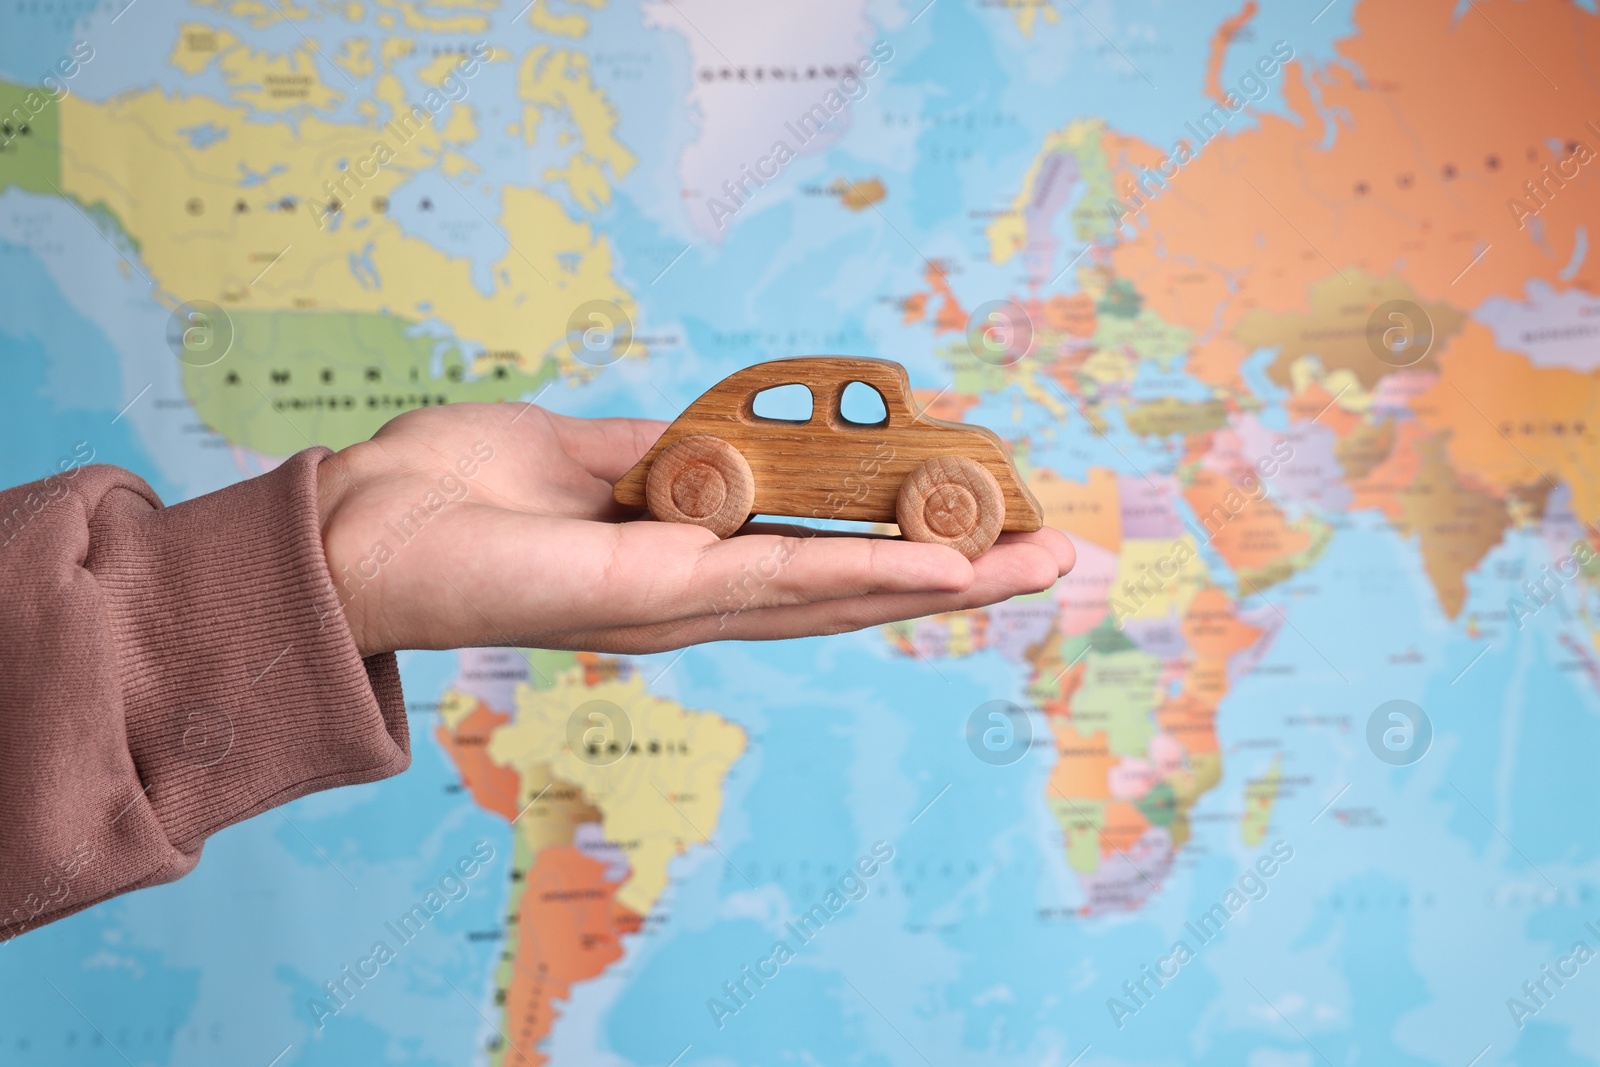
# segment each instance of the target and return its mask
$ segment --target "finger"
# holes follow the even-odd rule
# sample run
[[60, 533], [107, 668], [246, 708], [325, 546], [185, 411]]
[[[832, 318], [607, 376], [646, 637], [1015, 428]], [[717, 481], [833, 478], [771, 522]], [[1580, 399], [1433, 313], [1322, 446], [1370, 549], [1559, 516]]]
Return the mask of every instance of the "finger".
[[974, 563], [974, 581], [964, 591], [885, 592], [802, 605], [754, 609], [719, 617], [715, 622], [720, 639], [770, 639], [835, 633], [956, 610], [979, 607], [1048, 589], [1060, 578], [1054, 556], [1043, 547], [1026, 541], [996, 546]]
[[624, 654], [658, 652], [717, 640], [772, 640], [842, 633], [945, 612], [977, 608], [1049, 588], [1057, 578], [1053, 556], [1040, 545], [1025, 543], [993, 549], [995, 561], [982, 567], [969, 589], [954, 593], [872, 594], [810, 604], [742, 610], [646, 625], [571, 632], [551, 636], [558, 646]]
[[1020, 544], [1029, 544], [1037, 546], [1049, 553], [1056, 563], [1058, 576], [1064, 576], [1072, 570], [1076, 563], [1076, 552], [1075, 547], [1066, 534], [1059, 530], [1049, 527], [1045, 527], [1037, 531], [1027, 532], [1003, 533], [997, 541], [997, 545]]
[[596, 477], [615, 484], [648, 450], [670, 424], [654, 420], [623, 418], [584, 419], [550, 413], [548, 419], [566, 453]]
[[665, 622], [703, 615], [888, 592], [959, 591], [972, 583], [973, 567], [962, 555], [944, 546], [862, 538], [791, 538], [752, 534], [719, 542], [709, 531], [690, 525], [640, 521], [612, 525], [548, 516], [526, 516], [487, 508], [456, 513], [471, 526], [477, 549], [466, 563], [474, 586], [491, 591], [504, 613], [495, 621], [510, 633], [549, 628], [553, 618], [565, 629], [597, 629]]
[[[825, 538], [852, 537], [885, 540], [902, 540], [897, 534], [816, 528], [794, 523], [770, 522], [751, 522], [742, 527], [737, 536], [759, 533], [804, 538]], [[1045, 548], [1057, 561], [1059, 575], [1066, 575], [1076, 563], [1075, 548], [1065, 534], [1053, 528], [1045, 527], [1038, 531], [1002, 533], [996, 544], [1033, 543]]]
[[708, 592], [739, 607], [754, 608], [806, 603], [881, 592], [955, 592], [966, 588], [973, 579], [972, 564], [959, 553], [945, 546], [884, 538], [814, 536], [815, 531], [806, 531], [805, 537], [750, 533], [715, 543], [703, 550], [687, 591], [699, 600]]
[[[1070, 565], [1071, 545], [1056, 531], [1011, 536], [973, 563], [946, 546], [897, 540], [854, 537], [796, 537], [748, 533], [719, 542], [699, 527], [638, 521], [608, 528], [615, 538], [608, 544], [593, 531], [572, 531], [578, 550], [559, 574], [549, 578], [562, 586], [554, 591], [567, 605], [560, 616], [575, 625], [636, 625], [881, 594], [950, 594], [966, 591], [980, 571], [990, 579], [1045, 589], [1061, 575], [1063, 564]], [[593, 596], [594, 589], [607, 590], [604, 597]]]
[[[756, 535], [721, 541], [699, 526], [654, 522], [602, 523], [551, 516], [531, 516], [465, 501], [438, 522], [439, 534], [429, 542], [450, 555], [449, 567], [428, 566], [420, 555], [416, 565], [394, 569], [388, 584], [398, 583], [395, 600], [407, 604], [452, 603], [454, 612], [431, 612], [406, 620], [428, 644], [409, 647], [456, 647], [484, 640], [541, 646], [551, 631], [601, 630], [659, 623], [736, 611], [885, 592], [956, 591], [971, 584], [973, 568], [960, 554], [943, 546], [852, 538], [805, 540]], [[475, 550], [461, 555], [443, 547], [455, 532], [469, 539]]]

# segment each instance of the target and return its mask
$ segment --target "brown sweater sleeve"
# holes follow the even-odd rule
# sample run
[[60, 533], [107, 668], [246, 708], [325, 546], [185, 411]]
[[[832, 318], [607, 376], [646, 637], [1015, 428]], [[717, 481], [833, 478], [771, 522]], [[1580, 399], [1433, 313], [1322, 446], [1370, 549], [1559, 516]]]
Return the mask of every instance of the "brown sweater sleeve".
[[316, 790], [388, 777], [409, 765], [409, 738], [394, 655], [360, 658], [328, 572], [318, 524], [316, 467], [329, 451], [311, 448], [269, 474], [166, 508], [143, 480], [119, 468], [91, 465], [0, 493], [0, 819], [0, 941], [133, 889], [173, 880], [193, 869], [208, 834]]

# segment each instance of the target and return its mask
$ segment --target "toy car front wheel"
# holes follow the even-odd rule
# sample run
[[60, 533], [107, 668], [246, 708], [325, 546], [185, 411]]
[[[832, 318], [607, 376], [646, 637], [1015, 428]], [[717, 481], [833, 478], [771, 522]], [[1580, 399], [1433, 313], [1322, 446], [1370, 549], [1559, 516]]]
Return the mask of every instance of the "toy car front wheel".
[[964, 456], [939, 456], [921, 463], [903, 482], [897, 498], [896, 516], [901, 532], [908, 540], [941, 544], [955, 549], [973, 560], [994, 544], [1004, 523], [1005, 503], [999, 484], [992, 474], [979, 463]]
[[749, 464], [735, 447], [722, 439], [708, 435], [694, 435], [682, 439], [665, 448], [651, 464], [646, 481], [646, 501], [652, 515], [658, 520], [699, 525], [724, 538], [736, 531], [749, 517], [755, 496], [754, 478]]

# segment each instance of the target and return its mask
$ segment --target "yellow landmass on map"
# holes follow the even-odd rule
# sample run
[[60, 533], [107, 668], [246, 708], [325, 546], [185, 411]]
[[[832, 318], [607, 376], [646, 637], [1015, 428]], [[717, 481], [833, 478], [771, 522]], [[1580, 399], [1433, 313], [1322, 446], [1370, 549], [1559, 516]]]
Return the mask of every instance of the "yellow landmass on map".
[[436, 86], [443, 84], [447, 76], [457, 69], [463, 61], [463, 57], [454, 53], [446, 52], [438, 55], [421, 67], [416, 76], [418, 81], [425, 85]]
[[[390, 36], [384, 38], [380, 46], [380, 54], [385, 72], [392, 69], [394, 62], [408, 57], [416, 52], [416, 43], [414, 39], [402, 36]], [[450, 66], [458, 61], [458, 57], [449, 56]]]
[[282, 24], [285, 20], [304, 21], [312, 15], [308, 7], [299, 5], [290, 0], [221, 0], [194, 0], [197, 5], [224, 11], [232, 17], [249, 21], [253, 28], [262, 29]]
[[1176, 539], [1133, 539], [1124, 541], [1117, 562], [1117, 570], [1110, 593], [1113, 608], [1125, 607], [1128, 611], [1120, 613], [1126, 618], [1155, 619], [1169, 615], [1182, 616], [1197, 593], [1211, 584], [1208, 569], [1199, 555], [1194, 537], [1186, 535]]
[[566, 185], [579, 205], [585, 210], [595, 211], [609, 203], [611, 196], [611, 183], [596, 162], [584, 155], [574, 155], [564, 167], [546, 169], [542, 177], [547, 182], [558, 182]]
[[1031, 37], [1038, 24], [1054, 25], [1060, 21], [1060, 14], [1048, 0], [1014, 0], [1004, 6], [1010, 7], [1017, 27], [1024, 37]]
[[608, 166], [619, 179], [634, 166], [634, 156], [614, 137], [618, 113], [592, 78], [588, 58], [582, 53], [539, 45], [530, 51], [518, 68], [517, 93], [527, 105], [524, 110], [524, 139], [529, 145], [535, 142], [542, 108], [565, 110], [582, 139], [582, 150], [596, 165]]
[[192, 76], [200, 73], [223, 52], [231, 50], [239, 44], [238, 38], [228, 31], [214, 28], [201, 23], [191, 23], [180, 26], [178, 40], [169, 59], [170, 63], [184, 73]]
[[1439, 356], [1440, 381], [1413, 403], [1419, 420], [1431, 429], [1450, 432], [1447, 451], [1450, 464], [1503, 494], [1514, 487], [1544, 482], [1546, 478], [1571, 486], [1573, 512], [1586, 524], [1600, 519], [1600, 487], [1593, 475], [1600, 466], [1600, 376], [1559, 367], [1535, 367], [1527, 357], [1500, 349], [1488, 327], [1470, 322]]
[[449, 118], [440, 133], [441, 140], [447, 144], [458, 145], [468, 144], [476, 140], [479, 133], [475, 118], [475, 111], [472, 106], [464, 103], [458, 103], [452, 107]]
[[446, 691], [440, 702], [438, 713], [444, 729], [453, 735], [463, 721], [479, 708], [480, 700], [476, 697], [453, 688]]
[[540, 3], [532, 6], [529, 11], [528, 22], [533, 28], [554, 36], [575, 39], [583, 37], [589, 31], [589, 20], [582, 14], [575, 12], [556, 13], [550, 10], [550, 3]]
[[[602, 814], [606, 837], [627, 853], [633, 874], [617, 894], [617, 901], [640, 915], [647, 915], [666, 884], [670, 859], [707, 839], [719, 822], [725, 775], [747, 746], [744, 730], [713, 713], [689, 711], [676, 703], [648, 693], [639, 675], [590, 683], [579, 668], [557, 677], [553, 686], [537, 689], [527, 685], [518, 689], [516, 718], [493, 735], [487, 752], [493, 762], [517, 768], [528, 782], [535, 768], [546, 764], [554, 778], [577, 786]], [[597, 765], [579, 757], [568, 745], [568, 721], [580, 706], [594, 700], [608, 701], [623, 710], [632, 723], [633, 748], [610, 765]]]
[[305, 106], [320, 110], [335, 106], [343, 96], [323, 82], [317, 68], [315, 52], [308, 46], [280, 56], [240, 46], [226, 53], [220, 58], [220, 67], [235, 99], [262, 111], [283, 111]]
[[[1028, 232], [1025, 211], [1037, 194], [1037, 183], [1049, 160], [1058, 153], [1098, 153], [1100, 141], [1105, 125], [1101, 119], [1079, 119], [1046, 136], [1036, 156], [1023, 176], [1019, 190], [1012, 202], [1010, 212], [990, 224], [985, 232], [989, 243], [991, 261], [997, 264], [1006, 264], [1027, 244]], [[1017, 16], [1025, 34], [1031, 32], [1032, 22], [1036, 8], [1030, 6], [1017, 10]], [[1045, 7], [1047, 21], [1055, 21], [1055, 11]]]
[[1275, 756], [1267, 772], [1259, 778], [1249, 781], [1246, 786], [1244, 804], [1240, 827], [1242, 841], [1248, 847], [1255, 847], [1263, 841], [1270, 827], [1271, 816], [1279, 794], [1282, 772], [1282, 754]]
[[179, 37], [169, 61], [180, 70], [192, 76], [201, 72], [214, 62], [218, 64], [233, 99], [262, 111], [284, 111], [301, 107], [325, 109], [334, 105], [343, 97], [323, 81], [317, 69], [315, 52], [309, 44], [286, 53], [276, 54], [250, 49], [229, 31], [191, 22], [180, 27]]
[[[482, 15], [462, 14], [447, 16], [432, 16], [418, 9], [417, 5], [407, 0], [377, 0], [380, 5], [400, 12], [404, 24], [407, 29], [432, 34], [483, 34], [489, 27], [489, 20]], [[430, 6], [449, 7], [453, 5], [434, 3]], [[459, 7], [478, 5], [456, 4]]]
[[[61, 190], [87, 203], [104, 203], [142, 244], [142, 259], [163, 290], [183, 300], [208, 300], [242, 310], [325, 310], [385, 312], [417, 321], [438, 320], [497, 360], [532, 374], [552, 356], [565, 368], [583, 370], [566, 349], [566, 324], [575, 307], [598, 298], [630, 308], [632, 300], [613, 277], [609, 242], [538, 189], [506, 186], [498, 202], [472, 200], [481, 193], [457, 190], [467, 202], [448, 205], [470, 220], [487, 215], [507, 246], [493, 266], [494, 287], [485, 293], [473, 279], [471, 263], [407, 233], [387, 215], [387, 202], [400, 185], [441, 158], [441, 135], [432, 123], [403, 120], [376, 129], [307, 117], [296, 125], [250, 122], [244, 110], [202, 97], [174, 97], [152, 91], [121, 96], [102, 104], [69, 95], [61, 105]], [[196, 149], [180, 130], [210, 125], [230, 134], [206, 149]]]
[[339, 51], [333, 58], [334, 62], [354, 77], [361, 78], [369, 77], [374, 72], [375, 66], [369, 42], [366, 38], [347, 38], [343, 42]]
[[1085, 538], [1114, 553], [1119, 551], [1122, 543], [1121, 504], [1116, 475], [1107, 468], [1090, 468], [1084, 483], [1066, 479], [1047, 468], [1036, 469], [1028, 478], [1028, 485], [1040, 503], [1047, 525], [1065, 532], [1071, 536]]

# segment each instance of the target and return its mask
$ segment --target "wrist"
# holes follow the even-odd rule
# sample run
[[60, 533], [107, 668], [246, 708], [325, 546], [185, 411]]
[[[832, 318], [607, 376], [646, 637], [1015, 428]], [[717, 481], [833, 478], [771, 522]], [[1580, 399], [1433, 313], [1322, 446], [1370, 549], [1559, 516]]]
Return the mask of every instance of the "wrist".
[[369, 642], [365, 616], [365, 604], [360, 602], [358, 578], [351, 575], [350, 537], [344, 519], [348, 512], [348, 502], [356, 484], [350, 468], [350, 448], [323, 458], [316, 471], [318, 521], [325, 562], [348, 628], [362, 658], [383, 650]]

